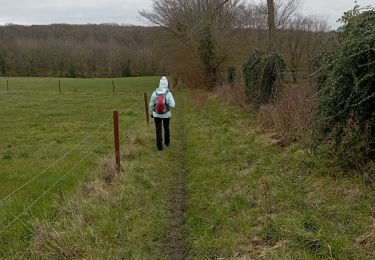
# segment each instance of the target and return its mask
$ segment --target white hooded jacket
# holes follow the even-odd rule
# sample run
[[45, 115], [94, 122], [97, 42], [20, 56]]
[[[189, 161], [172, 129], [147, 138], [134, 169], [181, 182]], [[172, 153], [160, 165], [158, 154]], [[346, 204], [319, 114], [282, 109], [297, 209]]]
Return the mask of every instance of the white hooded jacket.
[[162, 77], [160, 81], [159, 87], [154, 91], [151, 97], [149, 105], [150, 111], [153, 115], [154, 118], [169, 118], [171, 117], [171, 113], [170, 111], [164, 114], [159, 114], [154, 111], [156, 103], [157, 97], [157, 95], [164, 94], [166, 94], [166, 102], [170, 109], [174, 108], [175, 106], [175, 101], [173, 96], [171, 92], [169, 91], [168, 86], [168, 81], [166, 77]]

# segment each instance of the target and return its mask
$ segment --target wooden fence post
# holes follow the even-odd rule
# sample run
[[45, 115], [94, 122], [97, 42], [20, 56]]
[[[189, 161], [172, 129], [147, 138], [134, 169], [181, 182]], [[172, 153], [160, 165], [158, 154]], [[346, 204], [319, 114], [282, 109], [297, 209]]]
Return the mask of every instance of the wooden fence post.
[[145, 106], [146, 118], [146, 122], [148, 126], [149, 124], [150, 119], [149, 115], [148, 100], [147, 94], [148, 93], [144, 92], [144, 102]]
[[115, 85], [113, 80], [112, 80], [113, 94], [115, 93]]
[[119, 128], [119, 118], [118, 111], [114, 111], [113, 113], [114, 121], [114, 136], [115, 152], [115, 156], [118, 173], [121, 169], [121, 162], [120, 147]]
[[59, 93], [61, 93], [61, 81], [59, 79]]

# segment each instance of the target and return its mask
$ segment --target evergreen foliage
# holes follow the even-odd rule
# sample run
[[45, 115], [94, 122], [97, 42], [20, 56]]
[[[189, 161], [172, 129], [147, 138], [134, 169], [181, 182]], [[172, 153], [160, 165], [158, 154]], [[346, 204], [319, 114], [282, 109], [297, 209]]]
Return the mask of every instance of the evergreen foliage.
[[350, 158], [346, 162], [352, 165], [365, 162], [369, 159], [375, 160], [375, 9], [361, 9], [357, 6], [352, 10], [346, 13], [342, 19], [343, 25], [339, 30], [338, 45], [333, 54], [327, 54], [318, 59], [318, 64], [317, 79], [319, 88], [318, 103], [316, 111], [315, 130], [317, 144], [328, 143], [340, 157]]
[[285, 60], [282, 55], [276, 52], [267, 53], [267, 52], [256, 50], [250, 55], [248, 62], [244, 65], [243, 69], [243, 73], [245, 82], [246, 90], [247, 95], [250, 102], [257, 106], [270, 102], [272, 100], [277, 89], [280, 85], [281, 80], [283, 79], [286, 66]]
[[209, 26], [205, 26], [201, 33], [201, 39], [199, 45], [200, 58], [201, 58], [205, 71], [208, 80], [209, 88], [212, 89], [216, 86], [217, 80], [217, 76], [219, 64], [218, 53], [217, 54], [216, 42], [215, 38]]

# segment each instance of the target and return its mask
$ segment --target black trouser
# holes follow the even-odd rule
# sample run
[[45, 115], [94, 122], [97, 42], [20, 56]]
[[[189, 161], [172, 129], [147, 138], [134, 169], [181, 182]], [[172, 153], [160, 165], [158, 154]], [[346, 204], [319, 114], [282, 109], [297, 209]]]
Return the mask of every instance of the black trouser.
[[154, 118], [155, 125], [156, 129], [156, 140], [157, 148], [159, 151], [163, 150], [163, 145], [162, 128], [164, 125], [164, 142], [166, 146], [169, 146], [170, 142], [170, 118]]

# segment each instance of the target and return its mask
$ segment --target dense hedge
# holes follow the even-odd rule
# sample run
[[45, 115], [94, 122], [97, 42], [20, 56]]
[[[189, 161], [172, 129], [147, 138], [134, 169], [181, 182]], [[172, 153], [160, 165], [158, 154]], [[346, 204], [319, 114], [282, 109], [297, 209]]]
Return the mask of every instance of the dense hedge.
[[268, 53], [260, 50], [256, 50], [251, 54], [249, 59], [247, 63], [243, 66], [243, 73], [246, 89], [246, 91], [249, 101], [255, 105], [259, 106], [259, 105], [267, 103], [274, 97], [275, 92], [281, 81], [284, 75], [286, 64], [281, 54], [277, 53]]
[[345, 14], [342, 20], [345, 24], [339, 30], [338, 45], [333, 54], [327, 54], [320, 57], [318, 64], [319, 69], [317, 75], [319, 90], [318, 103], [316, 111], [315, 130], [317, 144], [329, 143], [337, 154], [346, 157], [346, 162], [353, 163], [363, 163], [370, 159], [375, 160], [375, 13], [374, 9], [360, 10], [357, 6], [355, 9]]
[[333, 62], [334, 56], [333, 52], [322, 52], [317, 55], [313, 60], [313, 65], [315, 72], [316, 70], [315, 77], [315, 81], [318, 88], [318, 90], [320, 90], [324, 88], [324, 86], [326, 86], [329, 74], [332, 69], [334, 63]]

